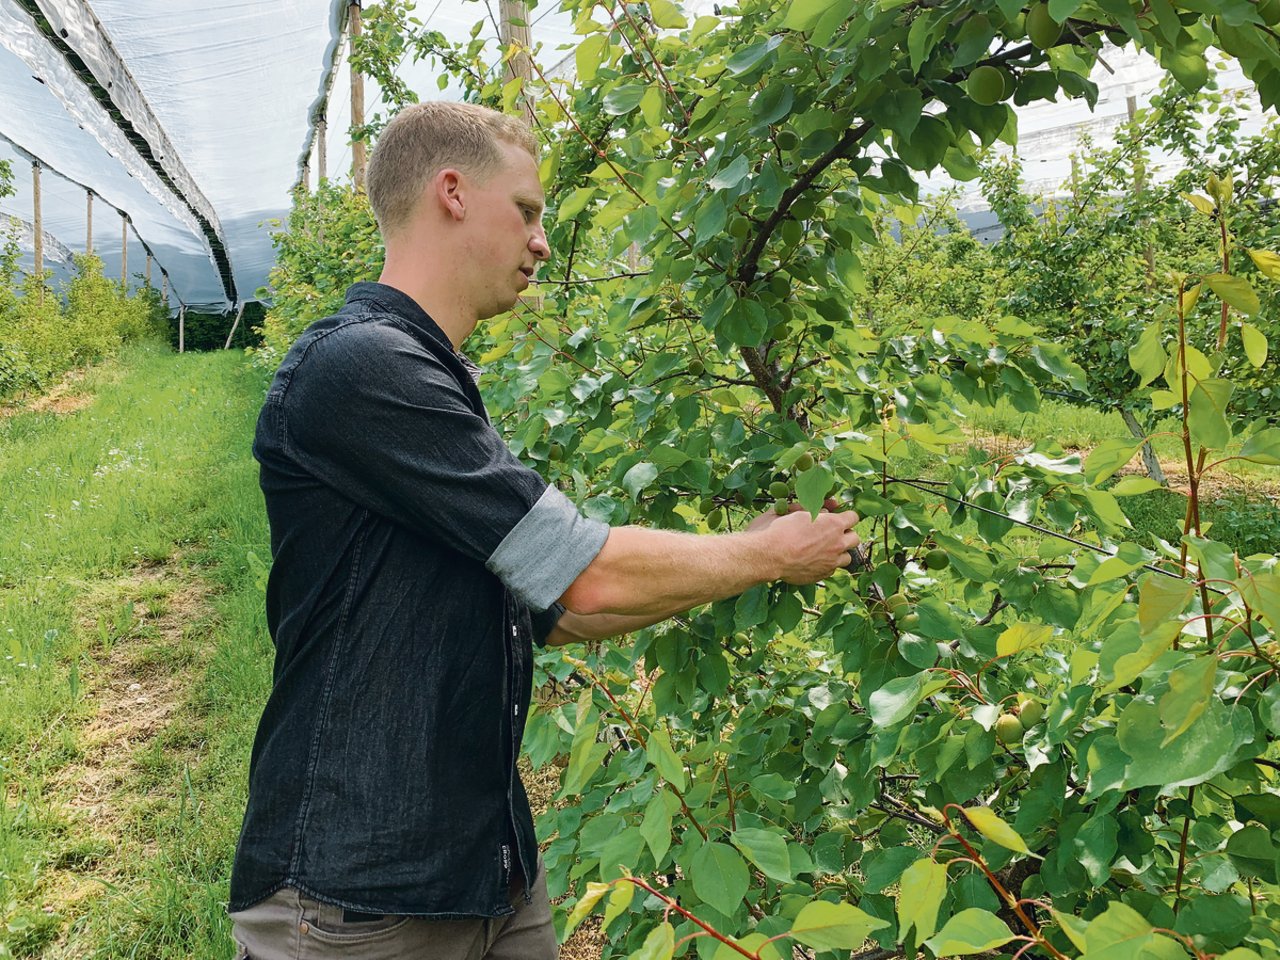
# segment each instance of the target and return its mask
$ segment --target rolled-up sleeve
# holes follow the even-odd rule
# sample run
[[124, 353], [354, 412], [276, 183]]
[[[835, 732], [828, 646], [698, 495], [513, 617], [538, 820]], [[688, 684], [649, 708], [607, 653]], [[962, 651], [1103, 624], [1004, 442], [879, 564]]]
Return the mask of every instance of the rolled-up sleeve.
[[608, 536], [608, 526], [582, 516], [572, 502], [516, 458], [486, 418], [475, 411], [462, 388], [445, 364], [408, 334], [387, 324], [357, 323], [338, 329], [314, 344], [294, 372], [285, 395], [286, 449], [304, 471], [354, 502], [483, 563], [532, 611], [547, 611], [597, 555]]

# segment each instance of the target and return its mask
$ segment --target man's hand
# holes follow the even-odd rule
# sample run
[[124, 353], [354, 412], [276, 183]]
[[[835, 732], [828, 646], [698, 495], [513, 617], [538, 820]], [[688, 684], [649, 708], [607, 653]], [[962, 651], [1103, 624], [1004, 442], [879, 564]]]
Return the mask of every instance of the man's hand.
[[746, 531], [770, 538], [771, 547], [782, 564], [782, 575], [778, 578], [795, 585], [813, 583], [826, 578], [852, 562], [853, 553], [861, 542], [859, 535], [851, 529], [860, 519], [853, 510], [837, 512], [835, 501], [827, 501], [822, 511], [814, 518], [799, 504], [793, 504], [790, 513], [780, 516], [775, 514], [770, 522], [766, 516], [758, 517], [748, 525]]

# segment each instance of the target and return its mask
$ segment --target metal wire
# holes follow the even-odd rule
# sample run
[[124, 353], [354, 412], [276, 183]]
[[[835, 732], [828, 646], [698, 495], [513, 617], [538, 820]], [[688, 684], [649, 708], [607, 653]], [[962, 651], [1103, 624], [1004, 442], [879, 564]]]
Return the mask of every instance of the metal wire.
[[[887, 482], [903, 484], [925, 493], [942, 498], [974, 510], [988, 514], [1090, 550], [1110, 558], [1117, 555], [1106, 549], [1027, 521], [1023, 521], [995, 510], [979, 506], [971, 502], [922, 485], [917, 481], [887, 476]], [[1142, 568], [1173, 579], [1184, 581], [1190, 578], [1166, 570], [1151, 564], [1141, 564]], [[1221, 594], [1225, 591], [1208, 588], [1214, 592]], [[936, 483], [939, 481], [924, 481]]]

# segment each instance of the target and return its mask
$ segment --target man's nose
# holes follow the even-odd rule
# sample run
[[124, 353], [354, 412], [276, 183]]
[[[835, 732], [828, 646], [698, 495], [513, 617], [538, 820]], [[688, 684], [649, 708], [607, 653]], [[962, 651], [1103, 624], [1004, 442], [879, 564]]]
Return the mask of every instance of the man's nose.
[[550, 256], [550, 251], [549, 246], [544, 229], [539, 224], [538, 228], [530, 240], [529, 245], [530, 250], [538, 260], [549, 260]]

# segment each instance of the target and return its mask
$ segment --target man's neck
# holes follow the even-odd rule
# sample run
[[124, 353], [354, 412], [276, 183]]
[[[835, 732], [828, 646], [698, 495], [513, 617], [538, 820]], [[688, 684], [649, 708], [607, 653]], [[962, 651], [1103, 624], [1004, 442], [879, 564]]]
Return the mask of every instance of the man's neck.
[[479, 323], [474, 310], [469, 308], [459, 293], [458, 285], [452, 278], [438, 275], [429, 268], [425, 270], [418, 265], [412, 270], [389, 255], [378, 282], [395, 288], [413, 299], [443, 331], [456, 351]]

